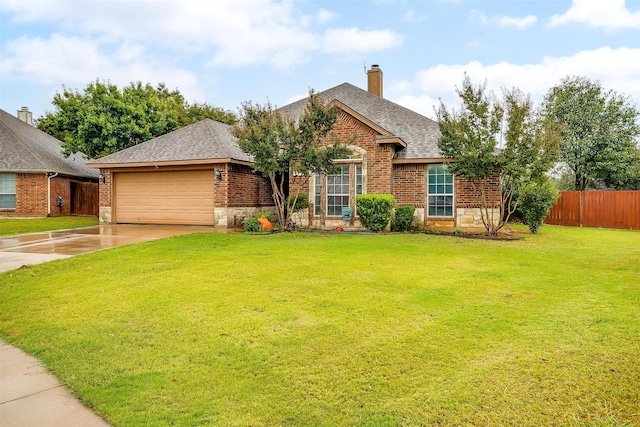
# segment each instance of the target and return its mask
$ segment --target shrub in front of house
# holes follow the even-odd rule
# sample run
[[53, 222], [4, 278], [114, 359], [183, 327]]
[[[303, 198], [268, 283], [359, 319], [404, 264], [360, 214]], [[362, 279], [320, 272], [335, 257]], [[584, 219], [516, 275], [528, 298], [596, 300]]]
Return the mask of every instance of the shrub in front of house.
[[258, 222], [258, 218], [263, 216], [270, 221], [273, 222], [272, 215], [267, 212], [259, 212], [253, 216], [244, 220], [243, 224], [243, 228], [244, 232], [260, 232], [261, 230], [260, 223]]
[[559, 195], [558, 191], [550, 179], [540, 183], [535, 183], [528, 187], [522, 196], [518, 209], [521, 212], [523, 221], [528, 227], [530, 231], [534, 234], [538, 232], [551, 208], [557, 202]]
[[395, 204], [395, 198], [389, 194], [365, 194], [356, 197], [356, 210], [360, 218], [362, 225], [371, 231], [377, 232], [385, 229], [389, 223], [392, 217], [393, 207]]
[[411, 228], [415, 211], [415, 206], [397, 206], [395, 212], [394, 229], [398, 231], [409, 231]]

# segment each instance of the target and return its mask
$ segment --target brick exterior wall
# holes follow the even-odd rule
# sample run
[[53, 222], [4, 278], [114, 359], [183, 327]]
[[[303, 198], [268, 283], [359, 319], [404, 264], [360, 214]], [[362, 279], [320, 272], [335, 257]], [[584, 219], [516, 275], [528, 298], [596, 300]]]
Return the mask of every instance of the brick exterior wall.
[[[50, 216], [62, 216], [71, 214], [71, 182], [70, 178], [56, 177], [51, 179], [51, 186], [50, 201], [51, 207], [50, 212]], [[61, 197], [62, 201], [62, 206], [58, 207], [58, 197]]]
[[[75, 181], [72, 177], [56, 176], [50, 179], [50, 198], [47, 202], [48, 188], [48, 178], [46, 173], [16, 173], [16, 209], [0, 209], [0, 217], [36, 217], [57, 216], [71, 215], [71, 182]], [[64, 203], [60, 208], [57, 205], [58, 197], [61, 197]], [[50, 205], [50, 212], [47, 210]]]
[[104, 184], [101, 180], [99, 183], [99, 207], [111, 207], [112, 203], [112, 173], [111, 169], [100, 169], [100, 174], [104, 175]]
[[36, 174], [28, 173], [16, 173], [16, 205], [15, 209], [0, 209], [0, 217], [47, 217], [47, 175], [43, 173]]
[[251, 167], [245, 165], [229, 164], [227, 167], [228, 190], [227, 191], [227, 206], [232, 207], [254, 207], [273, 206], [274, 202], [272, 196], [271, 186], [269, 180], [261, 175], [253, 172]]
[[[481, 192], [477, 189], [474, 188], [474, 183], [465, 178], [456, 175], [454, 183], [455, 203], [457, 208], [476, 208], [480, 206], [481, 198]], [[501, 200], [500, 191], [500, 176], [499, 171], [496, 170], [487, 178], [485, 184], [487, 189], [486, 196], [490, 206], [498, 207]]]
[[427, 164], [398, 164], [393, 166], [393, 172], [392, 193], [396, 199], [398, 205], [412, 205], [417, 208], [425, 208], [427, 196]]

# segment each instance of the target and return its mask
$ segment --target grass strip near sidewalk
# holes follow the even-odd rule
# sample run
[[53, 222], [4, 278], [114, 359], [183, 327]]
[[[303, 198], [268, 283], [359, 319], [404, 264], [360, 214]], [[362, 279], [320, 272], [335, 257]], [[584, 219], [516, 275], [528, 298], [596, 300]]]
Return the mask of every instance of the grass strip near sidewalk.
[[619, 426], [640, 424], [640, 233], [636, 232], [546, 226], [540, 234], [509, 242], [476, 240], [430, 235], [336, 235], [289, 233], [272, 235], [194, 234], [108, 250], [0, 274], [0, 336], [42, 360], [71, 390], [116, 426], [141, 425], [319, 425], [393, 426], [398, 425], [568, 425]]
[[6, 236], [39, 232], [78, 228], [83, 227], [94, 226], [99, 224], [97, 217], [77, 216], [61, 216], [59, 217], [33, 218], [23, 219], [0, 219], [0, 236]]

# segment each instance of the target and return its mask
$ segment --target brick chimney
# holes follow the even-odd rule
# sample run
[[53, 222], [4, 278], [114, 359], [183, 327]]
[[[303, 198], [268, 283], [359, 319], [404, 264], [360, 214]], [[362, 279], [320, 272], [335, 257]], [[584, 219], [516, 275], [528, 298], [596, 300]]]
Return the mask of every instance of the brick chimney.
[[377, 64], [373, 64], [370, 70], [367, 71], [368, 83], [368, 91], [380, 97], [383, 97], [383, 75], [382, 71]]
[[17, 118], [22, 121], [32, 126], [33, 126], [32, 112], [29, 111], [28, 107], [24, 106], [19, 110], [17, 112]]

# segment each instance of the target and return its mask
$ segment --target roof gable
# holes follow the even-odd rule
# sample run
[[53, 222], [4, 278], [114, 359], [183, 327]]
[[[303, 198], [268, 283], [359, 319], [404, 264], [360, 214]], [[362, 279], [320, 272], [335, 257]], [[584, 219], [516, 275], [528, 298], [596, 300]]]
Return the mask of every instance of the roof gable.
[[[337, 101], [351, 110], [350, 114], [355, 117], [360, 116], [374, 125], [365, 123], [386, 137], [395, 137], [407, 144], [406, 148], [399, 150], [396, 154], [396, 159], [430, 159], [443, 157], [437, 145], [440, 134], [438, 123], [420, 114], [352, 85], [348, 83], [344, 83], [333, 88], [317, 93], [327, 103]], [[307, 102], [306, 98], [279, 108], [280, 112], [296, 119], [303, 114]]]
[[88, 163], [98, 165], [110, 164], [178, 162], [195, 161], [202, 161], [220, 159], [228, 159], [251, 163], [252, 158], [241, 150], [235, 137], [231, 133], [232, 126], [209, 119], [204, 120], [112, 154]]
[[13, 172], [54, 173], [85, 178], [97, 178], [98, 172], [87, 168], [78, 156], [64, 157], [61, 142], [50, 135], [20, 120], [3, 110], [0, 110], [0, 171]]

